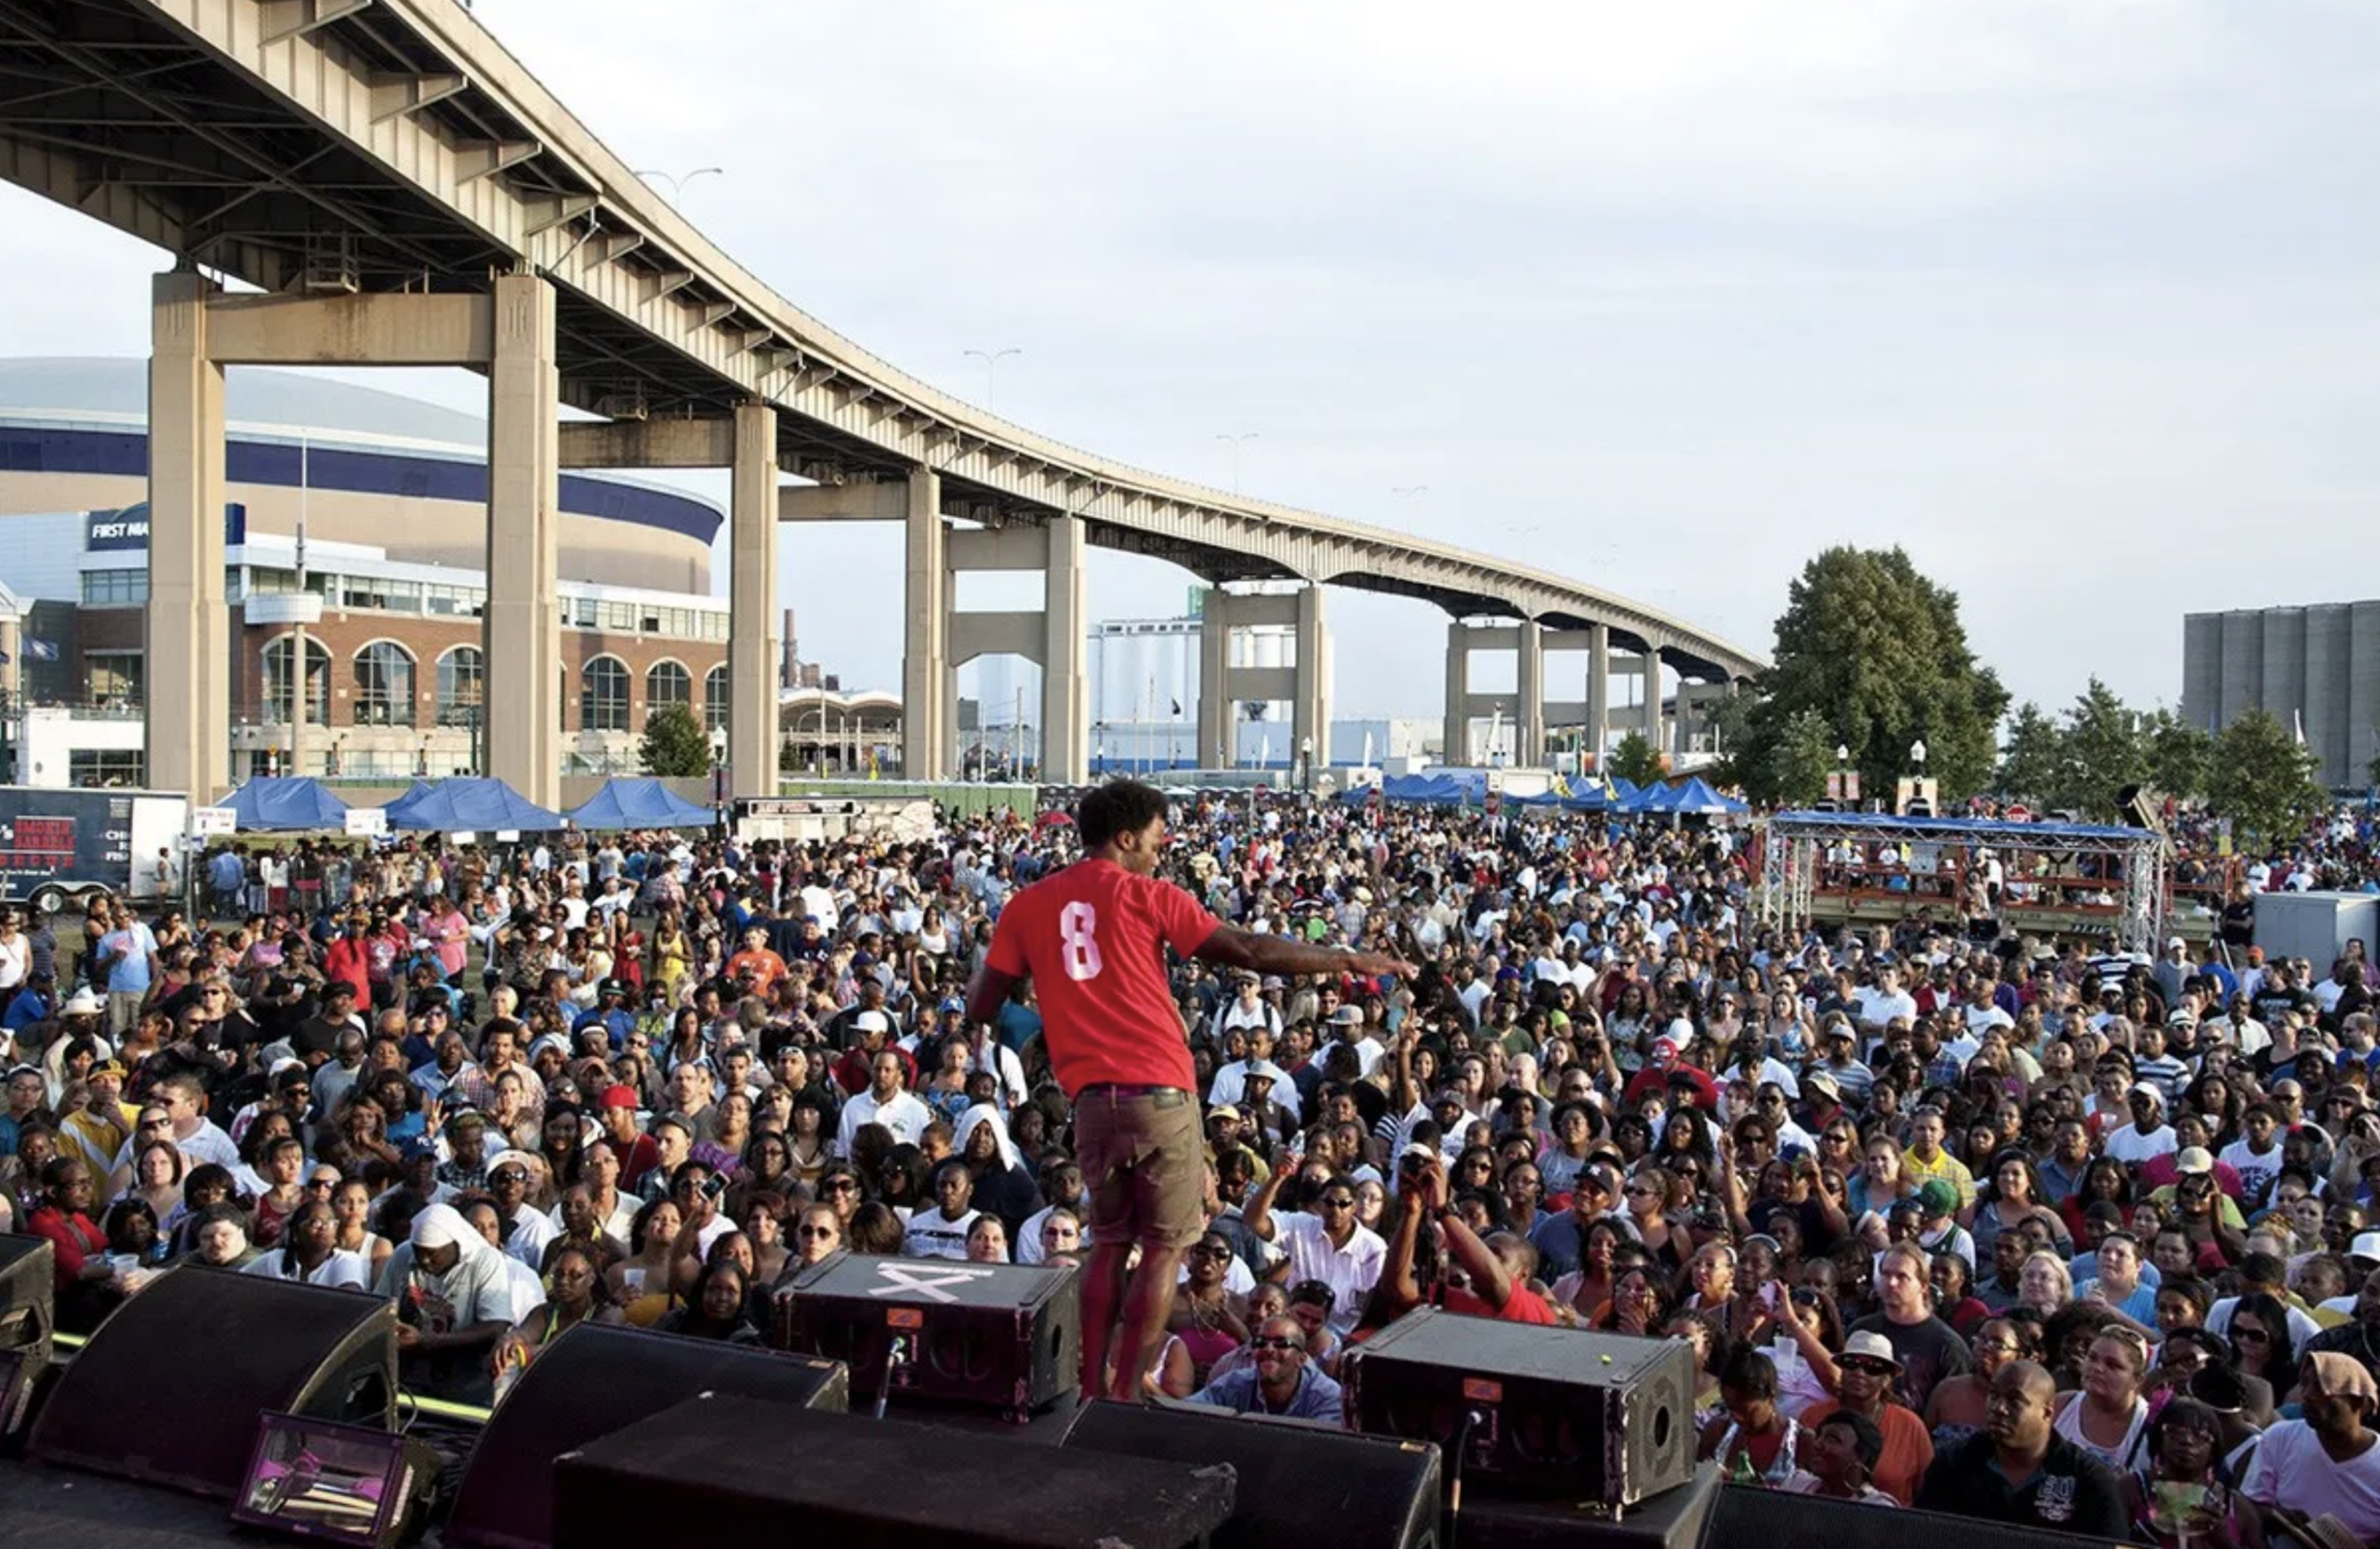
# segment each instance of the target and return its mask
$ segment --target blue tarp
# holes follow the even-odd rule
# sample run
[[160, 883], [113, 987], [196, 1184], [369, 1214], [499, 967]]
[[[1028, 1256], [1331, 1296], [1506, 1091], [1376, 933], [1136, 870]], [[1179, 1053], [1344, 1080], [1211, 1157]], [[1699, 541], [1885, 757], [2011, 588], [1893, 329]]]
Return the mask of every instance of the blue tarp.
[[564, 814], [578, 827], [598, 830], [707, 827], [715, 821], [713, 811], [681, 799], [657, 778], [646, 777], [611, 777], [589, 800]]
[[328, 788], [313, 777], [255, 777], [237, 788], [221, 803], [236, 813], [236, 828], [243, 831], [279, 831], [343, 830], [348, 804]]
[[430, 783], [416, 782], [414, 788], [384, 809], [390, 828], [482, 833], [507, 830], [539, 831], [559, 829], [564, 825], [561, 814], [536, 805], [496, 778], [452, 777]]

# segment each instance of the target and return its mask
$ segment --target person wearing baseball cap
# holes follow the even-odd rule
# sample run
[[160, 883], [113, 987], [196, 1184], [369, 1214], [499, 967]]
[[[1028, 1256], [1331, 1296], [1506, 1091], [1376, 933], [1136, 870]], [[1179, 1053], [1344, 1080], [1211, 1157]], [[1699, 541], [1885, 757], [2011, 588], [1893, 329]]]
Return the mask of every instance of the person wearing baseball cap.
[[1816, 1431], [1838, 1414], [1856, 1417], [1875, 1428], [1881, 1444], [1865, 1467], [1872, 1486], [1899, 1505], [1910, 1505], [1936, 1450], [1927, 1428], [1916, 1412], [1894, 1399], [1894, 1389], [1905, 1368], [1891, 1341], [1874, 1331], [1861, 1331], [1847, 1335], [1843, 1353], [1835, 1358], [1838, 1397], [1810, 1406], [1800, 1418], [1804, 1426]]
[[634, 1087], [617, 1083], [602, 1091], [597, 1101], [596, 1113], [602, 1138], [610, 1144], [621, 1166], [617, 1186], [623, 1195], [637, 1195], [649, 1172], [660, 1161], [658, 1145], [652, 1136], [641, 1131], [638, 1120], [640, 1098]]
[[95, 1063], [84, 1077], [87, 1095], [83, 1106], [65, 1116], [58, 1125], [60, 1154], [79, 1157], [96, 1178], [107, 1178], [117, 1156], [134, 1132], [139, 1110], [121, 1097], [128, 1074], [124, 1063], [112, 1057]]

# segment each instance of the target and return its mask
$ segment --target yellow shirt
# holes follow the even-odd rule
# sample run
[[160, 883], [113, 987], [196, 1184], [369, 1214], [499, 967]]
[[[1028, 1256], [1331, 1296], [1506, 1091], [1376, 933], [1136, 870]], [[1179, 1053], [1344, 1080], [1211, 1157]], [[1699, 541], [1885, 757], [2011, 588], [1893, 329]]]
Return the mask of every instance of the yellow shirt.
[[1903, 1171], [1922, 1180], [1941, 1179], [1950, 1183], [1958, 1191], [1960, 1208], [1972, 1208], [1977, 1202], [1977, 1187], [1972, 1174], [1966, 1166], [1946, 1150], [1939, 1151], [1932, 1165], [1921, 1160], [1912, 1149], [1904, 1149], [1901, 1161]]

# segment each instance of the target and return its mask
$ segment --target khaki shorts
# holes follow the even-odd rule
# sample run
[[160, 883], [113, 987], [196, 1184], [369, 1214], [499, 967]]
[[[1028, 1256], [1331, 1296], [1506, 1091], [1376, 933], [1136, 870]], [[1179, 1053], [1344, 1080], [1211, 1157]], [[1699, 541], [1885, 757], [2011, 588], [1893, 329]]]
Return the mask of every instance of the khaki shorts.
[[1100, 1244], [1137, 1242], [1144, 1248], [1187, 1248], [1204, 1231], [1204, 1140], [1199, 1104], [1179, 1089], [1086, 1087], [1076, 1100], [1075, 1131], [1078, 1157], [1086, 1180], [1091, 1241]]

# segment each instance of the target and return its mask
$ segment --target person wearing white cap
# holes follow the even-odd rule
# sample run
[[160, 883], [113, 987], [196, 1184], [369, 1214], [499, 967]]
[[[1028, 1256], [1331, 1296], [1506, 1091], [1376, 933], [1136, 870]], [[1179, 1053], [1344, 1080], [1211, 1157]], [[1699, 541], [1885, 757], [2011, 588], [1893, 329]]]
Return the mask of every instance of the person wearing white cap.
[[2165, 1122], [2165, 1094], [2151, 1082], [2135, 1081], [2126, 1094], [2132, 1121], [2109, 1132], [2103, 1142], [2103, 1151], [2109, 1157], [2134, 1166], [2179, 1149], [2173, 1127]]

